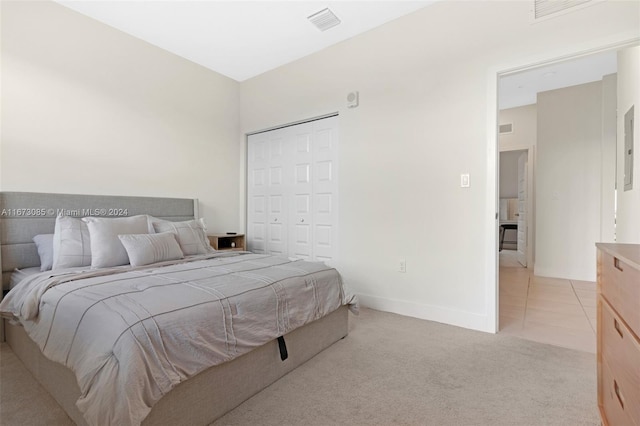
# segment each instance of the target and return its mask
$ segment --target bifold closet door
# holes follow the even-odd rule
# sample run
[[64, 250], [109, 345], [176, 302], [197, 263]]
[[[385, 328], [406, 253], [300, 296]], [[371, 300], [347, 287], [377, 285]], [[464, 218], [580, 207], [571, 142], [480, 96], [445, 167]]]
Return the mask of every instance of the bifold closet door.
[[247, 242], [250, 251], [312, 260], [331, 261], [337, 255], [337, 175], [338, 141], [337, 116], [248, 136], [247, 195]]
[[289, 256], [306, 260], [313, 260], [313, 187], [312, 183], [313, 151], [313, 123], [305, 123], [290, 127], [293, 149], [293, 160], [292, 164], [293, 174], [293, 179], [291, 187], [291, 196], [289, 202], [289, 210], [293, 213], [290, 220], [289, 249]]
[[248, 164], [248, 230], [247, 235], [249, 250], [258, 253], [265, 253], [288, 256], [287, 243], [287, 198], [285, 181], [287, 148], [285, 129], [253, 135], [249, 137]]
[[313, 195], [312, 200], [313, 244], [313, 259], [330, 263], [338, 254], [338, 140], [338, 117], [332, 117], [313, 122], [312, 165], [312, 178]]

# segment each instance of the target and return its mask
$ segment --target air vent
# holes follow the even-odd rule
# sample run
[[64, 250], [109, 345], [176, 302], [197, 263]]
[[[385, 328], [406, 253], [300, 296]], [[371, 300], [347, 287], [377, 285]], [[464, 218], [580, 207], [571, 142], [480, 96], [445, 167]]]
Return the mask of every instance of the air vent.
[[313, 24], [321, 31], [325, 31], [341, 23], [340, 19], [328, 8], [322, 10], [309, 16], [307, 19]]
[[513, 123], [508, 123], [506, 124], [500, 124], [499, 127], [499, 134], [508, 134], [513, 133]]
[[534, 0], [533, 20], [538, 20], [576, 10], [602, 0]]

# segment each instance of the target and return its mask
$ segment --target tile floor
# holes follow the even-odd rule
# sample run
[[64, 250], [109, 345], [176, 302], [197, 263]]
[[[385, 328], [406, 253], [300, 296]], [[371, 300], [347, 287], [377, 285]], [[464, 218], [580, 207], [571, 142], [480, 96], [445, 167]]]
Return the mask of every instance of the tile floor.
[[596, 351], [596, 283], [534, 276], [532, 270], [522, 267], [516, 260], [515, 251], [503, 250], [500, 254], [500, 279], [499, 290], [500, 332], [531, 340], [593, 353]]

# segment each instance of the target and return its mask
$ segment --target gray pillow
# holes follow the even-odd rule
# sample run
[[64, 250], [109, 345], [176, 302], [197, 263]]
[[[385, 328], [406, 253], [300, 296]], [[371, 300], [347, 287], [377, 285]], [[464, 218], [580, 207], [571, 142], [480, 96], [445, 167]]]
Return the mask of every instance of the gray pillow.
[[53, 242], [54, 234], [40, 234], [32, 238], [37, 247], [38, 254], [40, 259], [40, 271], [44, 271], [51, 270], [53, 266]]
[[181, 222], [177, 222], [167, 221], [155, 218], [151, 218], [155, 231], [159, 233], [167, 232], [171, 232], [175, 234], [178, 242], [182, 251], [186, 256], [191, 255], [211, 253], [215, 251], [210, 245], [209, 240], [206, 234], [206, 229], [202, 220], [193, 220]]
[[111, 218], [85, 217], [83, 220], [87, 225], [90, 234], [91, 252], [91, 268], [103, 268], [129, 264], [129, 259], [126, 251], [118, 236], [122, 234], [148, 234], [148, 221], [146, 215], [136, 215], [138, 216]]
[[128, 255], [131, 266], [141, 266], [159, 262], [184, 258], [184, 255], [177, 242], [175, 234], [170, 233], [140, 234], [117, 235], [123, 245]]

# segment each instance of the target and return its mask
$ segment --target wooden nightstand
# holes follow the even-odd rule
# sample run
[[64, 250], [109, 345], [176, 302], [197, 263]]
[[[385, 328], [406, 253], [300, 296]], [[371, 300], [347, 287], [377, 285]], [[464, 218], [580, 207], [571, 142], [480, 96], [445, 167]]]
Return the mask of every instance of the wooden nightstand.
[[209, 240], [212, 246], [216, 250], [223, 251], [227, 250], [240, 251], [245, 251], [245, 238], [244, 234], [237, 234], [233, 235], [225, 234], [212, 234], [208, 236]]

